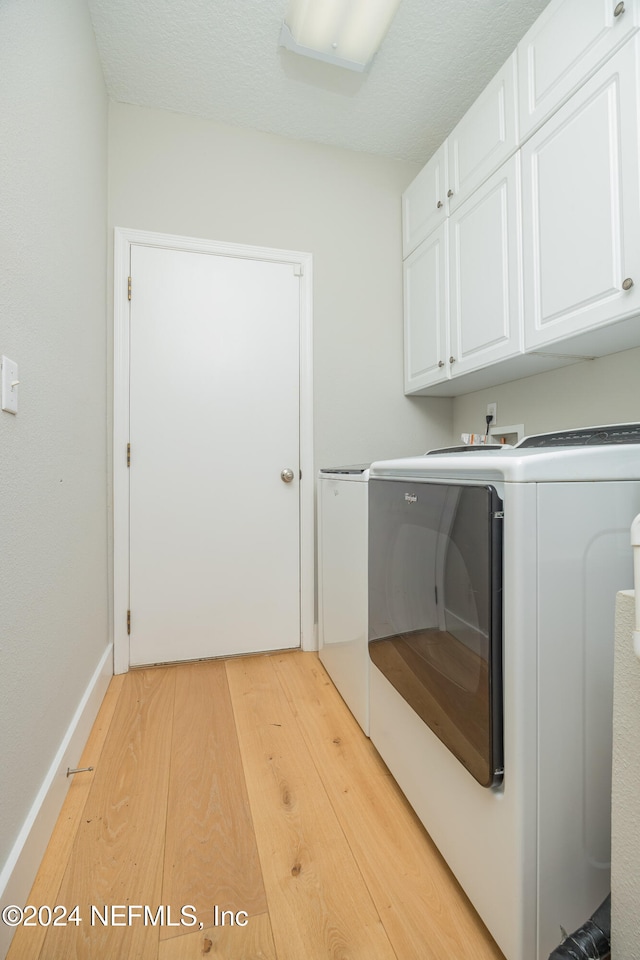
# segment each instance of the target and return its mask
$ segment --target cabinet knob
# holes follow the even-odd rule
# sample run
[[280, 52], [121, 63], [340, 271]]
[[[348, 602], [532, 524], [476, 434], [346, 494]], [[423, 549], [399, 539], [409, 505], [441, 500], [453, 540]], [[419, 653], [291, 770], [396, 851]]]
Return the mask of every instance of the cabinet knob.
[[447, 193], [447, 195], [450, 199], [454, 194], [453, 192], [450, 188]]
[[618, 17], [623, 13], [625, 12], [625, 6], [624, 2], [618, 2], [614, 10], [614, 17]]
[[438, 209], [442, 208], [443, 204], [443, 203], [440, 199], [437, 203], [437, 207]]
[[629, 278], [628, 278], [623, 281], [622, 285], [622, 289], [626, 291], [630, 290], [634, 283], [633, 279]]
[[452, 356], [450, 356], [449, 361], [450, 364], [452, 364], [456, 362], [456, 358]]
[[438, 363], [438, 367], [441, 368], [445, 366], [445, 362], [442, 360], [441, 359]]

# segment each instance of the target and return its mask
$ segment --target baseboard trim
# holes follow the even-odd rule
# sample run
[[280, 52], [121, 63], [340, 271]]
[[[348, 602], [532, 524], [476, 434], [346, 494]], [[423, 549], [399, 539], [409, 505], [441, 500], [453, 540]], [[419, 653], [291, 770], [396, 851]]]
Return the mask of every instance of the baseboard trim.
[[[66, 769], [76, 767], [113, 674], [113, 644], [109, 644], [103, 654], [77, 708], [60, 746], [20, 831], [12, 850], [0, 873], [0, 905], [16, 904], [24, 907], [71, 782]], [[0, 957], [5, 956], [14, 931], [0, 922]]]

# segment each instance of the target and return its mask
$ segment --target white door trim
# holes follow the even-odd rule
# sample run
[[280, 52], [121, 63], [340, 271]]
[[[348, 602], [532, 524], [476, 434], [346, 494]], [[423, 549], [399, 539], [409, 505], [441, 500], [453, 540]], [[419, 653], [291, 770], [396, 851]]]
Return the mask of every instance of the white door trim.
[[127, 611], [129, 607], [129, 481], [126, 452], [129, 435], [129, 312], [128, 283], [131, 245], [141, 245], [183, 251], [300, 265], [302, 269], [300, 285], [300, 463], [301, 467], [300, 494], [300, 586], [301, 638], [302, 650], [316, 649], [314, 622], [314, 495], [313, 426], [312, 254], [161, 234], [125, 228], [115, 228], [114, 249], [114, 396], [113, 427], [114, 567], [113, 579], [114, 673], [123, 673], [129, 670], [129, 637], [127, 633]]

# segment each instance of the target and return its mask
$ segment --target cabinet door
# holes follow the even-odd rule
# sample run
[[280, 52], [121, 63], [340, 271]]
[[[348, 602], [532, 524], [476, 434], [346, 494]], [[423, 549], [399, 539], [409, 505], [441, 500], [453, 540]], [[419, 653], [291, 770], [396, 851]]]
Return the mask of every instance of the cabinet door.
[[[540, 129], [522, 149], [523, 173], [523, 239], [525, 295], [525, 348], [535, 350], [640, 311], [640, 210], [638, 192], [637, 38], [629, 42]], [[636, 283], [624, 290], [628, 278]]]
[[624, 0], [623, 4], [615, 0], [553, 0], [518, 45], [520, 127], [521, 143], [556, 109], [638, 28], [640, 17], [640, 5], [637, 0]]
[[516, 150], [517, 143], [516, 106], [516, 71], [517, 59], [515, 51], [453, 131], [448, 140], [448, 182], [451, 212], [458, 208], [464, 200]]
[[447, 241], [448, 225], [446, 221], [418, 247], [404, 263], [405, 393], [409, 394], [418, 392], [425, 387], [446, 380], [449, 374], [447, 325], [448, 321], [447, 282]]
[[508, 161], [449, 217], [449, 241], [451, 336], [451, 368], [453, 377], [520, 353], [522, 344], [521, 248], [519, 155]]
[[402, 196], [403, 258], [407, 257], [445, 218], [448, 212], [447, 190], [446, 185], [447, 148], [446, 141], [428, 162]]

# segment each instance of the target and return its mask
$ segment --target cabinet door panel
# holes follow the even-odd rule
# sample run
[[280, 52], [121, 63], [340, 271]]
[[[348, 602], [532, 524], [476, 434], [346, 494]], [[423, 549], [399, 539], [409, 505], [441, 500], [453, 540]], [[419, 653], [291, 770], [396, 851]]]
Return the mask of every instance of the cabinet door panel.
[[446, 141], [427, 163], [404, 193], [402, 198], [403, 258], [407, 257], [445, 218], [448, 213], [448, 205], [446, 181], [447, 153]]
[[448, 162], [449, 168], [448, 185], [451, 189], [450, 212], [454, 211], [463, 201], [515, 151], [517, 143], [516, 106], [516, 55], [515, 51], [453, 131], [448, 140]]
[[616, 17], [614, 13], [618, 0], [553, 0], [548, 6], [517, 47], [519, 78], [520, 131], [522, 141], [531, 133], [580, 86], [583, 81], [639, 28], [639, 5], [637, 0], [625, 0], [623, 13]]
[[512, 157], [450, 217], [450, 294], [452, 355], [455, 359], [452, 377], [520, 353], [521, 348], [521, 283], [519, 157]]
[[640, 252], [638, 192], [638, 106], [635, 41], [631, 42], [606, 65], [523, 147], [524, 265], [525, 287], [525, 345], [528, 350], [547, 345], [617, 319], [640, 307], [639, 286], [623, 291], [623, 280], [635, 273], [640, 286]]
[[404, 263], [405, 393], [409, 394], [420, 390], [428, 385], [440, 382], [448, 377], [448, 339], [447, 335], [448, 317], [447, 286], [447, 240], [448, 226], [446, 222], [424, 241]]

